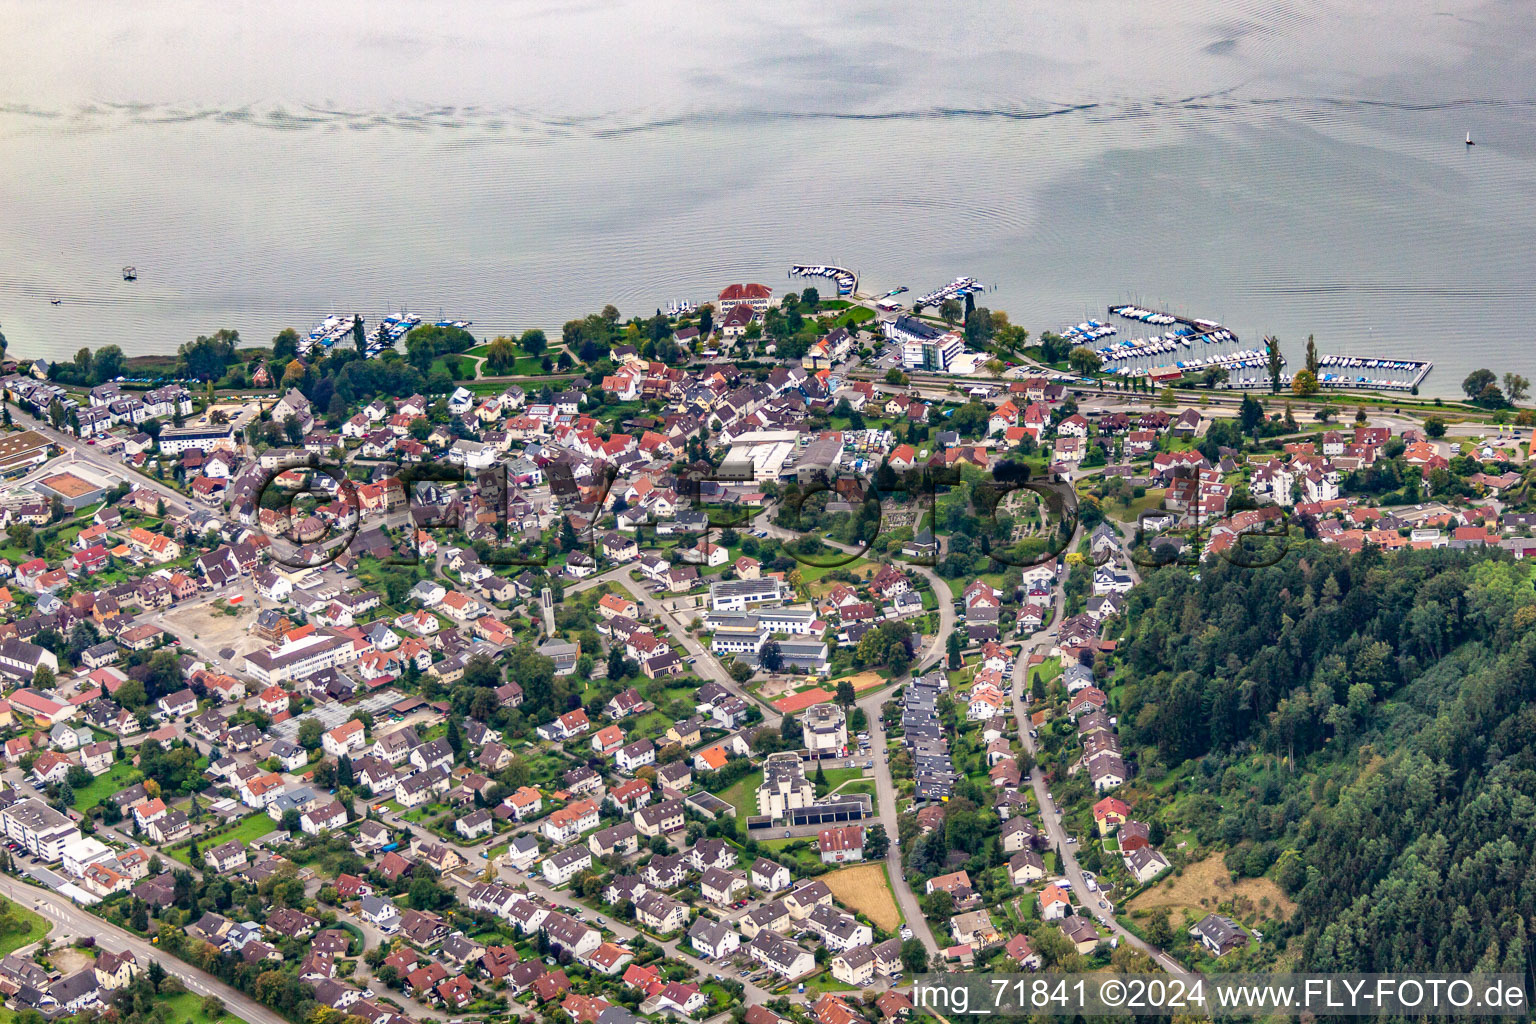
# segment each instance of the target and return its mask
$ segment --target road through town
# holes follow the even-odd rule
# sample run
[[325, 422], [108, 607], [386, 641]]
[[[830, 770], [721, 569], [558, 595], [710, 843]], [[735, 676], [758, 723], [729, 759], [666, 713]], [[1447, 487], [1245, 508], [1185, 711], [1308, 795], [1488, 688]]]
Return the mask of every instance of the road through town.
[[190, 965], [161, 950], [149, 941], [115, 926], [74, 905], [66, 898], [50, 890], [31, 886], [0, 874], [0, 892], [24, 907], [30, 908], [56, 924], [50, 939], [57, 941], [65, 937], [95, 937], [99, 946], [118, 952], [132, 950], [142, 968], [153, 961], [161, 964], [168, 973], [180, 979], [190, 991], [200, 996], [216, 995], [240, 1019], [248, 1024], [289, 1024], [283, 1017], [209, 974]]

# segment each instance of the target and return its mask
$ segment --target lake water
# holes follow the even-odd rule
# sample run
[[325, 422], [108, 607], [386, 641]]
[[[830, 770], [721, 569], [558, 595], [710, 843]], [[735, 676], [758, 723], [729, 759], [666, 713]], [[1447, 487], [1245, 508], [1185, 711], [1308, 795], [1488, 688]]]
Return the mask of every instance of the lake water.
[[0, 5], [9, 51], [0, 72], [0, 324], [15, 354], [56, 357], [114, 342], [131, 354], [165, 351], [224, 325], [262, 343], [283, 326], [306, 329], [326, 313], [410, 311], [474, 319], [477, 333], [551, 327], [612, 302], [628, 315], [753, 279], [783, 290], [792, 261], [836, 262], [859, 271], [864, 292], [904, 285], [919, 293], [969, 273], [995, 289], [979, 299], [1039, 334], [1129, 300], [1223, 321], [1247, 340], [1275, 332], [1295, 365], [1308, 332], [1324, 351], [1429, 358], [1438, 364], [1424, 390], [1449, 395], [1475, 366], [1535, 375], [1536, 102], [1532, 5], [1519, 3], [1098, 1], [1055, 11], [995, 2], [929, 10], [915, 4], [783, 4], [770, 9], [673, 3], [275, 4]]

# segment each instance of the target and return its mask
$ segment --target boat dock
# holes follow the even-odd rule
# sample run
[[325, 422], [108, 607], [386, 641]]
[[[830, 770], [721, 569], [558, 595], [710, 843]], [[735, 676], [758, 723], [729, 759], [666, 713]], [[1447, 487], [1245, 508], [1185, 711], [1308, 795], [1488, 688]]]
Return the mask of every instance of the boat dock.
[[925, 295], [915, 301], [912, 308], [914, 312], [919, 312], [926, 307], [938, 305], [951, 298], [962, 299], [967, 295], [983, 292], [985, 287], [971, 277], [963, 276], [956, 279], [949, 284]]
[[[351, 344], [357, 317], [353, 315], [332, 315], [327, 317], [306, 336], [301, 338], [297, 346], [297, 353], [302, 359], [321, 354], [337, 344]], [[425, 322], [421, 316], [411, 315], [402, 311], [399, 315], [384, 315], [365, 335], [365, 348], [367, 357], [375, 357], [394, 346], [413, 329]], [[445, 320], [434, 321], [434, 326], [466, 329], [472, 325], [472, 320]]]
[[856, 289], [858, 277], [856, 273], [848, 269], [829, 265], [793, 265], [790, 269], [790, 276], [827, 278], [835, 281], [839, 296], [851, 296]]
[[297, 354], [302, 358], [308, 357], [318, 349], [327, 350], [339, 342], [351, 339], [357, 317], [350, 315], [332, 315], [327, 317], [306, 336], [300, 339], [296, 347]]
[[1164, 311], [1154, 310], [1130, 304], [1121, 304], [1108, 307], [1109, 314], [1145, 323], [1152, 326], [1181, 326], [1192, 336], [1199, 336], [1218, 331], [1226, 331], [1232, 341], [1238, 341], [1236, 334], [1215, 321], [1189, 317]]
[[421, 324], [423, 318], [402, 314], [398, 316], [386, 316], [381, 319], [374, 329], [367, 334], [366, 341], [367, 355], [371, 357], [377, 355], [387, 348], [391, 348], [412, 329]]
[[1108, 307], [1108, 314], [1162, 330], [1134, 338], [1104, 342], [1118, 333], [1118, 327], [1090, 319], [1064, 330], [1062, 335], [1093, 348], [1111, 373], [1132, 377], [1149, 376], [1159, 379], [1171, 379], [1186, 373], [1220, 367], [1232, 374], [1267, 366], [1267, 355], [1262, 349], [1241, 349], [1238, 335], [1216, 321], [1191, 317], [1129, 304], [1116, 304]]
[[[1431, 361], [1336, 355], [1323, 355], [1319, 358], [1318, 383], [1324, 387], [1343, 387], [1411, 391], [1419, 387], [1434, 367]], [[1407, 374], [1406, 380], [1382, 374]]]

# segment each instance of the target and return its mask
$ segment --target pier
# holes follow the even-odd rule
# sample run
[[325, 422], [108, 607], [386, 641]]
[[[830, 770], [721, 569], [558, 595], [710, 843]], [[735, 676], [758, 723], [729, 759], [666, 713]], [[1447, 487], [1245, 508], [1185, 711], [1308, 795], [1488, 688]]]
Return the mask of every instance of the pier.
[[[359, 316], [351, 315], [332, 315], [327, 317], [306, 336], [299, 339], [296, 352], [302, 359], [324, 352], [339, 343], [351, 343]], [[374, 357], [393, 347], [414, 328], [423, 324], [424, 320], [421, 316], [407, 314], [403, 310], [400, 314], [383, 316], [365, 335], [364, 342], [367, 357]], [[442, 319], [434, 322], [434, 326], [466, 329], [472, 325], [472, 321]]]
[[1117, 304], [1108, 307], [1108, 314], [1145, 323], [1154, 326], [1180, 326], [1186, 329], [1192, 337], [1198, 337], [1215, 332], [1225, 331], [1232, 341], [1237, 341], [1238, 337], [1234, 332], [1215, 321], [1189, 317], [1164, 311], [1154, 310], [1129, 304]]
[[[1320, 386], [1336, 388], [1345, 387], [1409, 391], [1417, 389], [1433, 368], [1432, 361], [1339, 355], [1322, 355], [1319, 359], [1318, 382]], [[1410, 374], [1410, 379], [1400, 380], [1377, 376], [1381, 371]]]
[[839, 296], [851, 296], [856, 289], [858, 277], [854, 271], [844, 268], [828, 265], [792, 265], [789, 276], [826, 278], [835, 280]]
[[924, 295], [913, 303], [913, 312], [919, 312], [926, 307], [940, 304], [949, 299], [963, 299], [966, 295], [980, 293], [986, 289], [972, 277], [962, 276], [941, 288]]
[[[1064, 330], [1063, 336], [1093, 347], [1111, 373], [1130, 376], [1148, 375], [1163, 379], [1216, 367], [1234, 371], [1267, 366], [1267, 353], [1260, 349], [1239, 350], [1234, 347], [1241, 343], [1236, 333], [1217, 322], [1128, 304], [1108, 306], [1108, 314], [1167, 330], [1143, 337], [1097, 344], [1119, 332], [1115, 326], [1095, 320], [1088, 320]], [[1161, 356], [1169, 356], [1155, 366], [1141, 363]], [[1207, 349], [1206, 345], [1234, 346], [1233, 350]]]

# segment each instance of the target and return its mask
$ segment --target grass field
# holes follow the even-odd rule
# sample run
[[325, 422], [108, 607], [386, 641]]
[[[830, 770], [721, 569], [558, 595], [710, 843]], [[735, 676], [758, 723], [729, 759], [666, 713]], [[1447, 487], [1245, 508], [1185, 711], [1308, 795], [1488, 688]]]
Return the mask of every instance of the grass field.
[[0, 935], [0, 957], [8, 955], [23, 947], [40, 940], [45, 937], [51, 928], [50, 924], [38, 914], [26, 909], [14, 901], [4, 900], [9, 903], [16, 919], [26, 925]]
[[[874, 565], [864, 558], [860, 557], [841, 565], [828, 565], [820, 566], [801, 562], [798, 568], [803, 582], [809, 586], [819, 580], [827, 573], [837, 569], [843, 569], [862, 578], [866, 578], [874, 574], [876, 570]], [[840, 557], [846, 557], [835, 551], [828, 551], [811, 557], [828, 562]], [[832, 585], [828, 585], [822, 592], [830, 589]]]
[[839, 327], [845, 327], [852, 323], [863, 323], [875, 317], [875, 311], [863, 306], [859, 306], [847, 310], [834, 319], [833, 323]]
[[[859, 779], [864, 777], [864, 772], [862, 768], [834, 768], [826, 770], [825, 775], [827, 780], [825, 790], [821, 785], [817, 784], [818, 797], [834, 789], [847, 782]], [[816, 774], [813, 770], [807, 773], [814, 781]]]
[[238, 1020], [234, 1013], [226, 1009], [223, 1013], [216, 1017], [211, 1017], [204, 1013], [202, 1007], [203, 997], [189, 990], [172, 996], [156, 999], [171, 1010], [171, 1020], [186, 1021], [195, 1024], [219, 1024], [226, 1021], [233, 1022]]
[[745, 776], [717, 795], [722, 799], [736, 807], [738, 822], [745, 822], [748, 816], [757, 815], [757, 802], [756, 793], [763, 780], [763, 773], [758, 771]]
[[[1128, 906], [1134, 911], [1168, 907], [1175, 913], [1171, 920], [1176, 932], [1191, 925], [1209, 913], [1215, 912], [1218, 905], [1231, 902], [1236, 898], [1250, 902], [1254, 910], [1266, 914], [1278, 914], [1282, 919], [1294, 912], [1295, 904], [1268, 878], [1245, 878], [1233, 884], [1220, 855], [1213, 855], [1186, 868], [1181, 876], [1169, 876], [1165, 881], [1135, 897]], [[1183, 914], [1184, 924], [1179, 923], [1178, 914]]]
[[[199, 849], [205, 850], [235, 838], [248, 847], [256, 839], [278, 829], [278, 825], [264, 812], [258, 812], [242, 819], [230, 828], [198, 839]], [[170, 851], [170, 856], [184, 864], [189, 864], [189, 852], [184, 846]]]
[[71, 806], [78, 810], [83, 810], [95, 806], [101, 799], [129, 786], [142, 777], [140, 772], [129, 761], [122, 761], [115, 764], [104, 774], [95, 778], [86, 786], [75, 790], [75, 798]]
[[1167, 489], [1150, 488], [1142, 498], [1134, 499], [1129, 506], [1122, 506], [1116, 501], [1106, 503], [1105, 510], [1108, 516], [1121, 522], [1134, 525], [1139, 519], [1142, 513], [1162, 509]]
[[894, 931], [902, 920], [883, 864], [860, 864], [830, 872], [822, 877], [838, 901], [868, 917], [871, 921], [886, 931]]
[[472, 378], [478, 364], [474, 359], [461, 355], [449, 354], [437, 357], [432, 361], [431, 369], [444, 368], [456, 379]]

